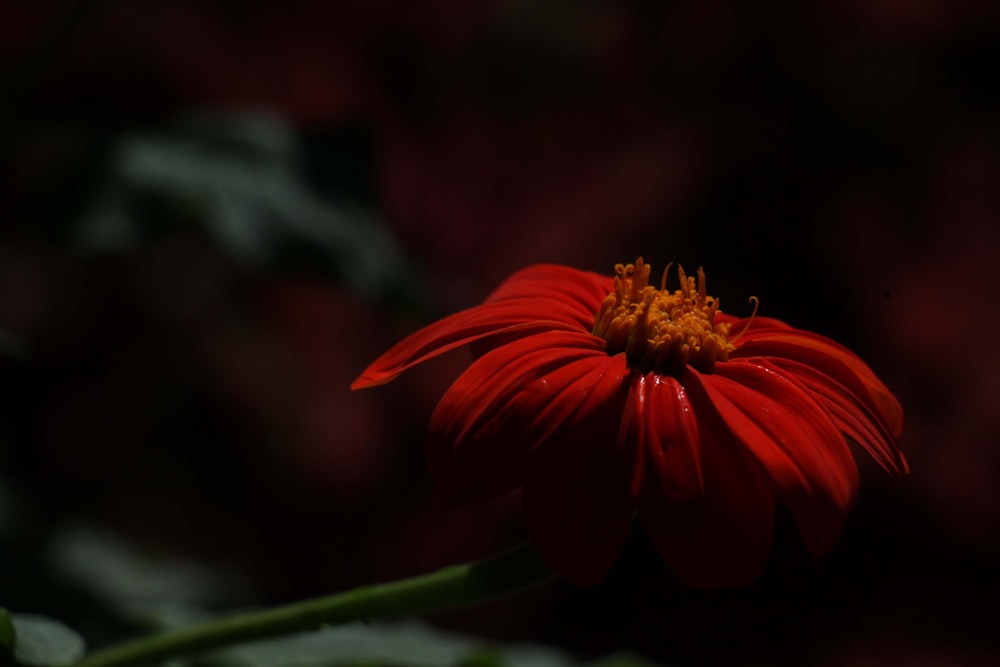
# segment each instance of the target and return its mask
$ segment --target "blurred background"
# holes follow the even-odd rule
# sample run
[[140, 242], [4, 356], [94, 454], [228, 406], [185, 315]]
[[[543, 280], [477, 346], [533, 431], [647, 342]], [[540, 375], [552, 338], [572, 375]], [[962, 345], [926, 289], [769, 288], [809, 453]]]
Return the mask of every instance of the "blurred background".
[[[759, 296], [761, 313], [841, 340], [867, 360], [904, 404], [910, 476], [896, 481], [863, 464], [862, 498], [837, 549], [821, 562], [809, 560], [784, 517], [769, 570], [750, 589], [705, 595], [681, 587], [636, 534], [611, 577], [590, 591], [557, 584], [468, 612], [433, 615], [435, 626], [496, 640], [546, 643], [586, 660], [626, 649], [667, 664], [988, 665], [1000, 658], [1000, 348], [990, 337], [1000, 326], [996, 267], [1000, 265], [1000, 4], [944, 0], [777, 3], [769, 9], [725, 0], [340, 2], [241, 3], [216, 0], [4, 2], [0, 18], [0, 602], [62, 618], [101, 644], [125, 631], [109, 600], [129, 595], [211, 608], [282, 602], [411, 574], [489, 554], [524, 538], [515, 496], [478, 508], [435, 506], [423, 467], [422, 440], [434, 404], [468, 359], [453, 353], [380, 389], [351, 393], [347, 386], [383, 349], [428, 321], [479, 302], [507, 274], [532, 262], [556, 262], [601, 272], [633, 258], [706, 267], [710, 288], [729, 313], [749, 313], [748, 296]], [[105, 590], [116, 573], [135, 572], [128, 595]], [[143, 571], [133, 551], [176, 569]]]

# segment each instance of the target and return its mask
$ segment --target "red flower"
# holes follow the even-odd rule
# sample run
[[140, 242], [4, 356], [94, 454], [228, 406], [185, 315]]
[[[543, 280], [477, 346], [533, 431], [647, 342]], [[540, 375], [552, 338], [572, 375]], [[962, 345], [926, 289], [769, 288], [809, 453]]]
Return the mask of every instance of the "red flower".
[[374, 362], [351, 386], [356, 389], [389, 382], [405, 370], [455, 347], [474, 343], [478, 358], [445, 393], [431, 419], [428, 464], [438, 493], [448, 502], [480, 502], [522, 486], [525, 518], [531, 539], [554, 571], [583, 586], [597, 582], [614, 563], [636, 515], [664, 562], [685, 582], [700, 589], [749, 584], [768, 560], [773, 530], [775, 497], [791, 510], [808, 550], [818, 556], [834, 545], [858, 488], [858, 471], [845, 437], [856, 442], [890, 473], [904, 474], [908, 467], [895, 442], [902, 427], [902, 408], [860, 358], [832, 340], [762, 316], [739, 319], [721, 313], [716, 299], [706, 294], [704, 272], [696, 279], [679, 270], [681, 290], [666, 290], [666, 270], [659, 290], [648, 284], [650, 267], [640, 259], [633, 265], [617, 266], [614, 279], [557, 265], [537, 265], [512, 274], [483, 304], [452, 315], [409, 336]]

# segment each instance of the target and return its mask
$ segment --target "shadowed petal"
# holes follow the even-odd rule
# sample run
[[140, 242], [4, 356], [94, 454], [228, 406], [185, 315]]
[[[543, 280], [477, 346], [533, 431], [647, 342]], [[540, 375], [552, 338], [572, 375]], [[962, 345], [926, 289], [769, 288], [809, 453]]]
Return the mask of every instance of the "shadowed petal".
[[530, 453], [522, 495], [529, 535], [548, 565], [557, 573], [579, 586], [591, 586], [600, 580], [612, 566], [625, 543], [634, 511], [634, 502], [630, 492], [631, 473], [635, 452], [626, 446], [627, 439], [619, 437], [621, 418], [629, 391], [624, 355], [616, 355], [594, 367], [583, 384], [578, 383], [571, 395], [567, 395], [543, 417], [548, 423], [548, 437], [545, 443]]
[[507, 336], [508, 340], [552, 330], [580, 331], [579, 310], [575, 305], [551, 298], [537, 297], [533, 299], [512, 299], [480, 305], [457, 313], [422, 328], [395, 345], [371, 364], [351, 386], [352, 389], [366, 388], [389, 382], [409, 368], [455, 348], [492, 336]]
[[902, 430], [903, 417], [901, 407], [892, 394], [863, 361], [845, 347], [821, 335], [801, 330], [790, 329], [785, 331], [768, 330], [755, 331], [753, 327], [745, 336], [736, 342], [737, 350], [731, 354], [731, 359], [759, 356], [796, 361], [811, 367], [835, 380], [861, 399], [869, 409], [879, 415], [893, 436], [898, 437]]
[[666, 497], [673, 498], [691, 498], [700, 496], [703, 491], [699, 440], [697, 424], [684, 387], [677, 379], [655, 373], [634, 375], [622, 425], [627, 437], [639, 447], [632, 483], [632, 495], [639, 495], [642, 484], [646, 483], [647, 469]]
[[603, 407], [604, 403], [625, 384], [626, 369], [623, 357], [608, 357], [601, 341], [587, 334], [572, 332], [549, 332], [527, 337], [491, 351], [476, 361], [459, 377], [442, 398], [432, 418], [428, 446], [428, 462], [437, 493], [448, 502], [474, 502], [488, 499], [512, 488], [522, 481], [524, 468], [530, 448], [542, 446], [557, 431], [576, 428], [577, 423]]
[[895, 439], [881, 419], [856, 395], [834, 379], [805, 364], [785, 359], [754, 360], [763, 365], [773, 365], [802, 383], [824, 406], [830, 414], [835, 424], [848, 436], [856, 442], [884, 469], [891, 474], [902, 475], [908, 473], [909, 466], [904, 455], [896, 444]]
[[783, 503], [791, 510], [807, 547], [815, 556], [827, 552], [839, 536], [847, 510], [853, 501], [858, 485], [857, 469], [847, 444], [823, 408], [799, 385], [774, 370], [747, 362], [718, 364], [714, 375], [702, 375], [693, 370], [687, 375], [689, 392], [694, 396], [699, 388], [731, 432], [761, 464], [771, 479]]
[[728, 430], [702, 396], [702, 401], [693, 403], [702, 442], [700, 450], [704, 489], [703, 497], [684, 500], [668, 497], [656, 479], [648, 479], [638, 500], [638, 511], [643, 528], [660, 557], [677, 577], [691, 587], [703, 590], [749, 585], [763, 570], [770, 554], [774, 521], [774, 495], [773, 486], [758, 464]]

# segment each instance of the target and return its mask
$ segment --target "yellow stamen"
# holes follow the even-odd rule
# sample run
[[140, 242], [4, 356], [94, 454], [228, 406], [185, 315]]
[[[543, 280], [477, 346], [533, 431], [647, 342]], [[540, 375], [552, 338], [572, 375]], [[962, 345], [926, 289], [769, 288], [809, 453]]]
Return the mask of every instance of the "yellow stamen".
[[[669, 264], [662, 274], [659, 290], [649, 284], [650, 267], [640, 258], [633, 264], [615, 266], [615, 288], [604, 300], [595, 318], [593, 334], [606, 339], [609, 355], [624, 352], [630, 366], [645, 371], [655, 371], [678, 376], [688, 364], [703, 372], [710, 372], [717, 361], [726, 361], [735, 347], [729, 339], [730, 324], [714, 322], [719, 308], [719, 300], [707, 294], [705, 274], [702, 268], [698, 269], [697, 278], [687, 276], [682, 267], [677, 267], [681, 288], [670, 292], [666, 287]], [[753, 296], [755, 316], [757, 300]]]

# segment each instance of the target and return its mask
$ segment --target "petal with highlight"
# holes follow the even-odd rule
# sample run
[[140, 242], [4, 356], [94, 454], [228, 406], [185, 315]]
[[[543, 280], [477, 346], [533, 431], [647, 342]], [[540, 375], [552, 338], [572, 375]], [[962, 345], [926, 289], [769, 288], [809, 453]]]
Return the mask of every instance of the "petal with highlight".
[[858, 472], [849, 448], [829, 416], [803, 388], [774, 370], [749, 363], [718, 364], [714, 375], [702, 375], [692, 370], [687, 385], [693, 396], [700, 390], [733, 436], [738, 439], [762, 466], [772, 481], [783, 503], [791, 510], [807, 547], [815, 556], [827, 552], [839, 537], [846, 513], [855, 496], [858, 484]]
[[787, 375], [792, 376], [806, 386], [815, 398], [821, 402], [830, 414], [835, 424], [849, 437], [856, 442], [884, 469], [891, 474], [902, 475], [910, 471], [905, 457], [879, 415], [873, 413], [863, 400], [834, 379], [807, 365], [786, 359], [754, 360], [765, 365], [772, 364]]
[[546, 296], [570, 302], [577, 307], [584, 318], [583, 323], [589, 328], [593, 326], [594, 316], [605, 298], [614, 288], [614, 281], [611, 277], [554, 264], [540, 264], [517, 271], [509, 277], [488, 296], [485, 302], [490, 303], [513, 299], [535, 299]]
[[389, 382], [411, 367], [458, 347], [492, 336], [508, 336], [510, 340], [546, 331], [580, 331], [578, 309], [565, 302], [549, 298], [514, 299], [480, 305], [457, 313], [422, 328], [395, 345], [371, 364], [351, 386], [352, 389], [366, 388]]
[[489, 499], [512, 488], [522, 481], [524, 467], [530, 449], [544, 445], [557, 431], [575, 428], [574, 424], [599, 408], [622, 386], [627, 372], [623, 358], [608, 357], [595, 337], [575, 332], [548, 332], [524, 338], [487, 353], [459, 377], [442, 398], [432, 418], [428, 446], [428, 462], [438, 495], [449, 502], [474, 502]]
[[840, 383], [861, 399], [870, 410], [879, 414], [893, 436], [898, 437], [902, 430], [902, 408], [891, 393], [864, 362], [847, 348], [821, 335], [797, 329], [791, 329], [784, 331], [767, 330], [758, 332], [752, 330], [736, 343], [737, 350], [731, 354], [731, 359], [759, 356], [796, 361], [812, 367]]
[[646, 374], [634, 374], [623, 420], [623, 431], [629, 439], [637, 444], [639, 450], [633, 475], [632, 495], [639, 495], [641, 485], [647, 482], [647, 466], [653, 482], [659, 484], [664, 495], [671, 498], [694, 498], [703, 494], [703, 486], [698, 428], [685, 388], [677, 379], [651, 372]]
[[561, 398], [557, 407], [540, 417], [548, 422], [548, 438], [530, 454], [523, 490], [523, 501], [528, 532], [542, 557], [554, 571], [579, 586], [589, 586], [598, 582], [612, 566], [620, 553], [630, 528], [634, 509], [630, 488], [630, 477], [635, 453], [618, 434], [629, 388], [623, 354], [607, 358], [587, 375], [586, 382]]
[[680, 580], [692, 587], [703, 590], [748, 586], [763, 570], [770, 554], [774, 525], [774, 492], [771, 483], [758, 464], [718, 419], [712, 407], [704, 404], [703, 398], [693, 405], [702, 441], [701, 454], [704, 489], [703, 497], [684, 500], [667, 497], [662, 485], [652, 480], [644, 486], [638, 502], [639, 516], [646, 534], [663, 561]]
[[[485, 303], [512, 302], [525, 302], [535, 306], [542, 300], [557, 312], [560, 320], [574, 323], [583, 331], [592, 331], [595, 323], [595, 316], [605, 298], [614, 288], [613, 278], [554, 264], [540, 264], [518, 271], [508, 278], [486, 299]], [[475, 357], [517, 339], [521, 333], [515, 332], [511, 334], [487, 337], [473, 343], [470, 349]]]

